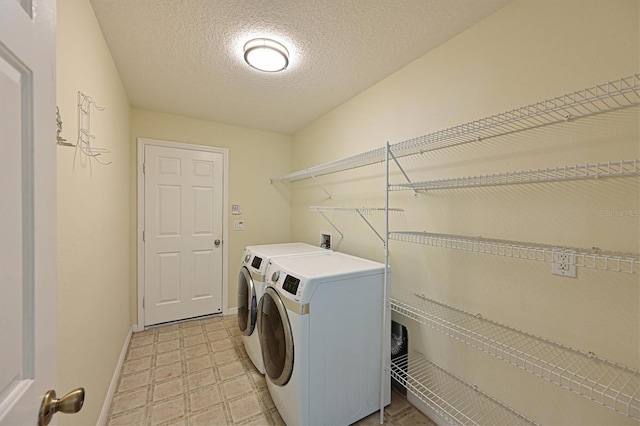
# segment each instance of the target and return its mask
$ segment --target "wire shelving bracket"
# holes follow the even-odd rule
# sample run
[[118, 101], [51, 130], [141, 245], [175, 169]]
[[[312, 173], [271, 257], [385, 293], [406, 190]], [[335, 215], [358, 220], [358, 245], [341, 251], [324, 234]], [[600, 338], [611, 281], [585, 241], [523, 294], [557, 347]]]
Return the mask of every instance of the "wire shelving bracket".
[[[343, 240], [344, 235], [327, 217], [323, 212], [329, 212], [348, 213], [357, 214], [368, 226], [383, 243], [386, 244], [384, 238], [375, 228], [365, 216], [372, 214], [377, 211], [385, 211], [388, 209], [382, 208], [360, 207], [334, 207], [314, 206], [310, 206], [309, 211], [316, 211], [320, 213], [341, 236]], [[392, 208], [387, 211], [403, 211], [402, 209]]]
[[593, 352], [583, 352], [504, 325], [430, 299], [423, 295], [414, 294], [391, 299], [392, 310], [509, 364], [519, 368], [614, 411], [640, 422], [640, 373], [636, 370], [596, 356]]

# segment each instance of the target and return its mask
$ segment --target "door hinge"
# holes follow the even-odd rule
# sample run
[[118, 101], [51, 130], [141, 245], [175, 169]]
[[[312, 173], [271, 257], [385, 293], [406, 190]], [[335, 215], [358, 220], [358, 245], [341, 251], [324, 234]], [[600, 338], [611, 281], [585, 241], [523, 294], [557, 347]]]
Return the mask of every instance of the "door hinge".
[[147, 241], [146, 240], [146, 232], [147, 231], [143, 230], [142, 235], [143, 242]]
[[145, 309], [145, 299], [143, 296], [143, 302], [142, 300], [143, 304], [143, 309]]
[[143, 163], [143, 174], [147, 173], [146, 172], [146, 163]]

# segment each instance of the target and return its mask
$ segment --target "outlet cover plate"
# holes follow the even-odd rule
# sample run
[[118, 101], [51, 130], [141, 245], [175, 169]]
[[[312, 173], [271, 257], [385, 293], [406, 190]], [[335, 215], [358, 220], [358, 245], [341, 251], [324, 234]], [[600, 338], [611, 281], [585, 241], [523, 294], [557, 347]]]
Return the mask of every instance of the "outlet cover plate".
[[557, 275], [568, 277], [577, 278], [577, 269], [575, 263], [575, 258], [573, 253], [569, 251], [562, 251], [553, 253], [552, 274]]

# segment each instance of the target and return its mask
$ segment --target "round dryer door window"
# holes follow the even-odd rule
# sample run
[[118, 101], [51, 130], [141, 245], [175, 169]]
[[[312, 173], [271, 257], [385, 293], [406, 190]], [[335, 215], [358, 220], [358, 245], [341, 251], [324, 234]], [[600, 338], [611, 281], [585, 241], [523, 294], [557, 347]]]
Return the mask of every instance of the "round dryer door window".
[[266, 374], [273, 383], [281, 386], [287, 384], [293, 372], [294, 352], [293, 337], [286, 308], [276, 290], [272, 287], [267, 287], [264, 294], [259, 303], [259, 314], [258, 327], [263, 358]]
[[255, 286], [252, 278], [248, 269], [243, 266], [240, 271], [238, 278], [238, 323], [240, 330], [246, 337], [253, 333], [256, 324], [257, 314], [257, 308]]

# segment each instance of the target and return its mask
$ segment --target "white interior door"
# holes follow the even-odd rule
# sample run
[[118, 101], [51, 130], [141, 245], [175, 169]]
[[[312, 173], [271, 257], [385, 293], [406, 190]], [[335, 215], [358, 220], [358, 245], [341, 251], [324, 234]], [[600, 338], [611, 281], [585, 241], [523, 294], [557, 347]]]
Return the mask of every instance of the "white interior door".
[[46, 390], [55, 389], [57, 356], [56, 343], [56, 189], [55, 2], [46, 0], [0, 0], [0, 300], [0, 424], [13, 425], [36, 424], [41, 401]]
[[223, 265], [222, 246], [224, 157], [222, 153], [162, 146], [146, 145], [144, 151], [144, 313], [145, 325], [150, 325], [222, 312], [222, 279]]

